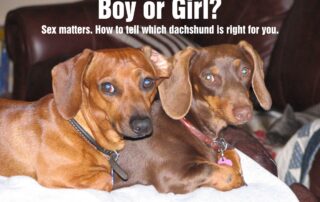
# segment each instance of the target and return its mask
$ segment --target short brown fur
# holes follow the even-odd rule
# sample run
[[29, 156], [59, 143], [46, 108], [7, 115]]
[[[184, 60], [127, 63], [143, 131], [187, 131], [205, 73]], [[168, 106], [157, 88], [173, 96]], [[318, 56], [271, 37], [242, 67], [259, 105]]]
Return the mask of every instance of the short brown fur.
[[[123, 135], [135, 138], [140, 136], [129, 127], [130, 118], [139, 116], [150, 117], [150, 106], [156, 92], [156, 85], [150, 90], [141, 90], [141, 80], [147, 77], [153, 78], [158, 85], [161, 78], [168, 77], [171, 72], [171, 66], [163, 56], [148, 47], [145, 47], [141, 50], [131, 48], [94, 51], [86, 49], [81, 53], [65, 62], [59, 64], [52, 69], [53, 85], [53, 95], [48, 95], [35, 102], [27, 102], [8, 100], [0, 100], [0, 157], [1, 161], [0, 176], [27, 175], [33, 177], [41, 184], [48, 187], [92, 188], [110, 191], [112, 187], [112, 178], [110, 174], [110, 166], [107, 158], [81, 137], [73, 127], [69, 124], [68, 120], [74, 118], [85, 128], [100, 145], [109, 150], [121, 150], [124, 146]], [[107, 81], [113, 83], [117, 89], [117, 94], [110, 96], [105, 93], [101, 89], [102, 84]]]

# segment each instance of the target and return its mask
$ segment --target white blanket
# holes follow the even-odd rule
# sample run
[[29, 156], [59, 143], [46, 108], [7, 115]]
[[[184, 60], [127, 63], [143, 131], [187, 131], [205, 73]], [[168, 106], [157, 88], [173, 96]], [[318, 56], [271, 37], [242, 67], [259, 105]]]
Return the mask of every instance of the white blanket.
[[244, 154], [239, 151], [243, 168], [244, 176], [247, 186], [226, 192], [222, 192], [209, 188], [200, 188], [191, 193], [181, 195], [172, 193], [166, 194], [161, 194], [156, 191], [153, 186], [148, 186], [136, 185], [131, 187], [119, 189], [111, 192], [110, 193], [96, 190], [85, 189], [81, 190], [73, 189], [50, 189], [43, 187], [30, 177], [22, 176], [17, 176], [8, 178], [0, 176], [0, 202], [52, 202], [56, 201], [61, 202], [143, 202], [205, 202], [212, 201], [235, 202], [257, 202], [293, 202], [298, 201], [293, 192], [281, 181]]

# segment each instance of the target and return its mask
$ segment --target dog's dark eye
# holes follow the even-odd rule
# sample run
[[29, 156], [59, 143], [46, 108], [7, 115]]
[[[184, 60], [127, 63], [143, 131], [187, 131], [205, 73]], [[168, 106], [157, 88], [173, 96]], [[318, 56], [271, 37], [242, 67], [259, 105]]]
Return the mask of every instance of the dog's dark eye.
[[215, 76], [213, 74], [209, 73], [208, 73], [204, 75], [204, 79], [207, 81], [212, 83], [215, 82]]
[[143, 78], [142, 85], [143, 89], [150, 89], [154, 87], [155, 81], [153, 79], [149, 78], [145, 78], [144, 80]]
[[106, 83], [102, 83], [100, 86], [101, 91], [106, 94], [111, 95], [115, 94], [116, 90], [114, 86], [110, 83], [108, 82], [104, 82]]
[[202, 81], [205, 85], [206, 86], [209, 88], [215, 88], [219, 87], [222, 83], [221, 77], [218, 75], [212, 74], [214, 73], [209, 72], [205, 71], [207, 72], [203, 72], [201, 76]]
[[249, 76], [249, 69], [246, 67], [242, 67], [241, 70], [241, 75], [242, 77], [246, 77]]

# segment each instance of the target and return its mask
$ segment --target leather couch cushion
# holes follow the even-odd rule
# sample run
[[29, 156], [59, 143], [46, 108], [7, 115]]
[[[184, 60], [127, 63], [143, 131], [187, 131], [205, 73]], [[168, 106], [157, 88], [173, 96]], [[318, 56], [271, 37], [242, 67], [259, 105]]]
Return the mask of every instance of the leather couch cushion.
[[74, 55], [69, 55], [71, 56], [62, 56], [54, 57], [44, 61], [36, 63], [36, 64], [30, 67], [30, 70], [28, 75], [27, 84], [26, 100], [36, 100], [42, 97], [47, 94], [52, 92], [52, 82], [51, 71], [53, 67], [59, 63], [64, 61], [68, 59]]
[[296, 0], [296, 1], [283, 26], [279, 39], [274, 51], [273, 54], [267, 77], [268, 88], [271, 92], [274, 103], [274, 107], [281, 109], [288, 103], [296, 110], [301, 110], [320, 102], [320, 67], [319, 63], [320, 49], [320, 11], [320, 4], [318, 0], [311, 0], [307, 1], [303, 0]]

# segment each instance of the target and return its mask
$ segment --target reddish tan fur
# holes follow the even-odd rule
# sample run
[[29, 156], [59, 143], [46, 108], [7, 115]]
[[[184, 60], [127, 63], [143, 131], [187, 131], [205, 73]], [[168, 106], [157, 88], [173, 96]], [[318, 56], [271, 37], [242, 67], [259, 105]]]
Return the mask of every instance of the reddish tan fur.
[[[33, 177], [41, 184], [48, 187], [92, 188], [110, 191], [112, 187], [112, 178], [110, 174], [111, 169], [107, 158], [101, 153], [96, 150], [78, 134], [74, 128], [69, 124], [68, 119], [75, 118], [92, 136], [100, 145], [109, 150], [121, 150], [124, 146], [123, 135], [135, 138], [136, 134], [129, 128], [129, 118], [137, 115], [150, 116], [150, 106], [156, 92], [156, 87], [147, 91], [141, 90], [141, 80], [146, 77], [154, 78], [156, 82], [160, 83], [160, 77], [169, 77], [171, 70], [170, 64], [159, 54], [146, 46], [143, 50], [129, 48], [125, 49], [104, 50], [98, 51], [85, 50], [80, 54], [54, 67], [52, 73], [54, 94], [46, 96], [35, 102], [27, 102], [8, 100], [0, 100], [0, 157], [1, 161], [0, 176], [27, 175]], [[121, 93], [113, 96], [108, 96], [100, 90], [101, 83], [107, 81], [113, 82]], [[151, 53], [155, 54], [154, 59], [150, 57]], [[163, 64], [158, 64], [160, 60]]]
[[[256, 95], [263, 109], [269, 109], [271, 105], [270, 96], [264, 85], [262, 60], [249, 43], [243, 41], [236, 45], [227, 44], [202, 48], [188, 48], [178, 53], [172, 58], [174, 69], [170, 78], [161, 83], [159, 90], [161, 102], [154, 103], [152, 107], [152, 116], [154, 120], [154, 131], [152, 136], [139, 141], [127, 141], [125, 149], [121, 153], [119, 163], [130, 173], [129, 181], [125, 182], [116, 180], [115, 188], [136, 184], [154, 185], [158, 191], [163, 192], [186, 193], [194, 190], [199, 187], [208, 186], [224, 191], [230, 190], [244, 185], [240, 158], [235, 150], [226, 151], [225, 156], [233, 161], [233, 166], [219, 165], [217, 161], [219, 157], [216, 151], [211, 149], [193, 135], [177, 120], [185, 117], [206, 135], [215, 138], [224, 127], [229, 124], [236, 125], [243, 124], [251, 118], [252, 104], [249, 98], [249, 89], [252, 84]], [[205, 79], [208, 73], [214, 75], [214, 82]], [[243, 66], [247, 68], [248, 74], [242, 75]]]

